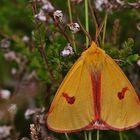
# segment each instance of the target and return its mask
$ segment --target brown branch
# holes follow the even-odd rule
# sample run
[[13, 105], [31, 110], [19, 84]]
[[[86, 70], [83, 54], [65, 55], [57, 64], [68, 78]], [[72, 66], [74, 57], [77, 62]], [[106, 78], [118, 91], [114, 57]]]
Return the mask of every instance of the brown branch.
[[[51, 80], [54, 81], [52, 72], [51, 71], [48, 66], [48, 59], [44, 49], [43, 43], [41, 42], [39, 43], [42, 43], [41, 46], [38, 47], [37, 45], [37, 47], [41, 55], [45, 62], [47, 69], [49, 73], [50, 77]], [[37, 7], [36, 9], [37, 5], [36, 7], [36, 0], [35, 3], [32, 3], [33, 14], [37, 13]], [[35, 26], [39, 33], [38, 25], [37, 21], [35, 21]]]
[[85, 29], [80, 20], [78, 16], [77, 19], [77, 20], [81, 28], [81, 29], [88, 38], [91, 43], [92, 39], [90, 35]]
[[48, 71], [50, 76], [51, 81], [54, 81], [53, 75], [48, 66], [48, 59], [43, 46], [39, 47], [38, 48], [38, 49], [41, 55], [44, 60]]
[[61, 27], [60, 23], [55, 20], [53, 16], [54, 15], [50, 13], [49, 15], [53, 20], [54, 24], [60, 31], [67, 41], [71, 44], [72, 44], [72, 40], [71, 42], [72, 38], [70, 37], [69, 36], [67, 33], [68, 32], [64, 32], [66, 31]]
[[64, 36], [69, 43], [72, 44], [72, 42], [70, 38], [66, 32], [61, 28], [60, 24], [57, 24], [57, 26], [60, 31]]

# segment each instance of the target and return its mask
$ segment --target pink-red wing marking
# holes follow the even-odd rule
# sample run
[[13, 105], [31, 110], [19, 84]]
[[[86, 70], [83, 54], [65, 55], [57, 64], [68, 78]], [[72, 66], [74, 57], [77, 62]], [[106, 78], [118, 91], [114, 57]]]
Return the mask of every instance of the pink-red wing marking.
[[100, 102], [101, 92], [101, 74], [97, 73], [98, 74], [94, 73], [92, 74], [91, 75], [92, 87], [92, 91], [94, 104], [95, 116], [95, 120], [99, 121], [100, 119], [101, 106]]
[[118, 97], [120, 100], [124, 99], [126, 91], [128, 90], [128, 87], [124, 87], [121, 92], [118, 92]]
[[75, 97], [74, 96], [70, 97], [69, 98], [68, 94], [63, 92], [62, 94], [63, 96], [69, 104], [74, 104], [75, 100]]

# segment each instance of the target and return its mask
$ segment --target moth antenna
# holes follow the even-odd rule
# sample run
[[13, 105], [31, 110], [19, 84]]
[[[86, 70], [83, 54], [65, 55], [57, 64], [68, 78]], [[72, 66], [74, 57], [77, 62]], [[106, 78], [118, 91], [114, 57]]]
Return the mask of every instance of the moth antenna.
[[98, 38], [104, 26], [107, 26], [105, 24], [106, 20], [106, 16], [105, 15], [104, 19], [100, 25], [99, 27], [99, 24], [96, 24], [96, 29], [95, 40], [95, 44], [96, 42], [99, 47], [99, 45]]
[[98, 45], [98, 38], [102, 30], [104, 25], [104, 21], [100, 24], [99, 28], [97, 24], [96, 26], [96, 32], [95, 37], [95, 41]]

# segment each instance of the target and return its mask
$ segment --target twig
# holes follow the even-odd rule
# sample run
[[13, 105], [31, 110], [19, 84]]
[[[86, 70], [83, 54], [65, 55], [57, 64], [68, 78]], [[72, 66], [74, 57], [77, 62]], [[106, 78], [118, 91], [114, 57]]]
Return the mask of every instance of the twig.
[[[44, 60], [48, 71], [50, 76], [50, 78], [53, 82], [53, 75], [50, 70], [48, 66], [48, 59], [46, 54], [44, 48], [43, 44], [40, 44], [42, 45], [38, 47], [38, 49], [41, 55]], [[32, 4], [33, 14], [37, 13], [37, 7], [36, 9], [37, 5], [36, 7], [36, 0], [35, 3]], [[36, 29], [38, 29], [39, 35], [40, 33], [38, 28], [38, 24], [35, 20], [35, 23], [36, 27], [35, 25]], [[41, 43], [43, 42], [39, 42]], [[41, 38], [41, 37], [40, 36], [40, 38]]]
[[104, 23], [104, 21], [103, 21], [100, 26], [96, 28], [96, 29], [95, 42], [99, 43], [98, 42], [98, 37], [100, 37], [100, 34], [102, 30]]
[[67, 41], [71, 44], [72, 44], [72, 40], [71, 42], [72, 38], [70, 38], [68, 34], [67, 35], [67, 31], [66, 33], [65, 30], [61, 27], [60, 23], [57, 22], [54, 18], [52, 14], [50, 12], [49, 16], [52, 18], [55, 25], [60, 31]]
[[64, 36], [69, 43], [72, 44], [72, 40], [71, 42], [72, 38], [71, 40], [70, 38], [66, 32], [62, 29], [59, 23], [56, 24], [56, 25], [60, 31]]
[[91, 14], [94, 25], [95, 23], [95, 28], [97, 28], [99, 26], [97, 22], [97, 20], [95, 16], [93, 7], [92, 6], [91, 0], [88, 0], [88, 3]]
[[107, 20], [108, 14], [106, 13], [105, 15], [104, 22], [103, 35], [102, 42], [102, 46], [104, 46], [105, 40], [106, 30]]
[[[88, 12], [88, 0], [85, 0], [85, 21], [86, 31], [89, 32], [89, 25]], [[87, 35], [86, 38], [86, 48], [88, 48], [89, 42]]]
[[39, 46], [38, 49], [41, 55], [44, 60], [48, 70], [50, 77], [51, 81], [54, 81], [53, 76], [49, 68], [48, 67], [48, 59], [45, 52], [44, 48], [41, 44], [40, 48]]
[[88, 38], [91, 43], [92, 39], [90, 35], [85, 29], [80, 20], [78, 16], [77, 19], [77, 20], [81, 28], [81, 29]]
[[[70, 0], [67, 0], [68, 5], [68, 9], [69, 13], [70, 23], [73, 23], [72, 13]], [[75, 37], [72, 33], [72, 40], [73, 46], [75, 53], [77, 52], [76, 47], [75, 41]]]
[[[89, 7], [92, 18], [93, 22], [95, 25], [96, 33], [95, 37], [95, 41], [99, 47], [99, 43], [101, 42], [100, 39], [101, 41], [100, 32], [102, 31], [98, 31], [98, 34], [97, 31], [99, 27], [99, 22], [98, 22], [95, 10], [92, 5], [93, 5], [91, 2], [91, 0], [88, 0]], [[96, 37], [99, 37], [99, 41], [98, 43], [98, 38]], [[102, 29], [101, 27], [100, 29]], [[93, 38], [93, 40], [94, 40], [94, 39]]]

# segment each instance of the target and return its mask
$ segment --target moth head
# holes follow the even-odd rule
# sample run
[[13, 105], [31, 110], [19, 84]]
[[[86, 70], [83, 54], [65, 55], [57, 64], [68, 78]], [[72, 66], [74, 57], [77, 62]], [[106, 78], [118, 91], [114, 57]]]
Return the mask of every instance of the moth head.
[[101, 70], [105, 62], [105, 60], [106, 56], [105, 51], [98, 47], [97, 48], [97, 44], [94, 42], [93, 41], [91, 45], [84, 53], [83, 51], [82, 56], [87, 64], [90, 66], [91, 66], [92, 69], [96, 71], [97, 69], [97, 71]]

